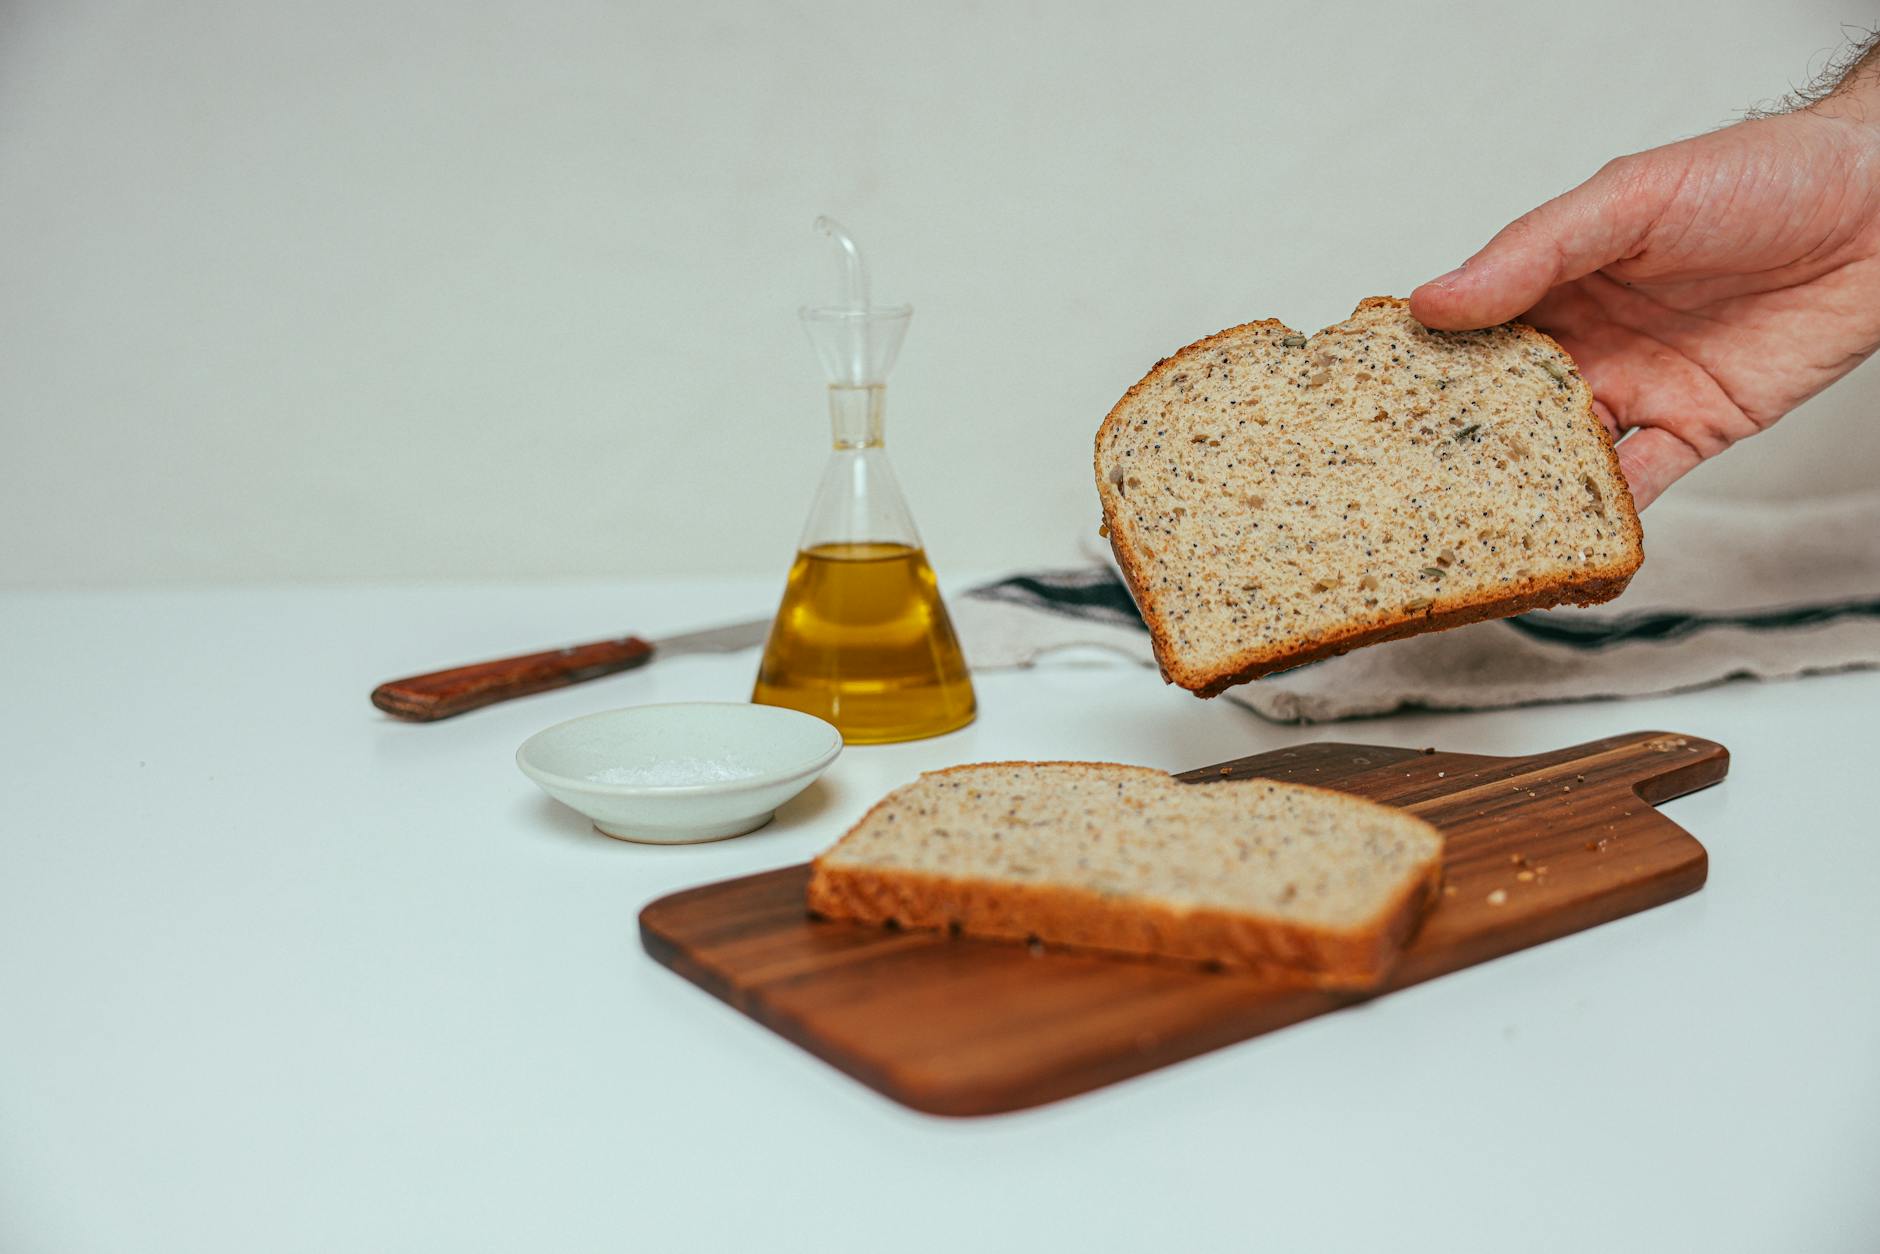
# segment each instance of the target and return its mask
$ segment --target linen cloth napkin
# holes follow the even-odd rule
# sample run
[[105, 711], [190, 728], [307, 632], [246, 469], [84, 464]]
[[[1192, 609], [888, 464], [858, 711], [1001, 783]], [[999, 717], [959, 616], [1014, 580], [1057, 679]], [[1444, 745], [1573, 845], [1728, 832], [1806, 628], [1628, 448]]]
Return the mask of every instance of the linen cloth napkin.
[[[1646, 561], [1622, 597], [1597, 607], [1539, 612], [1376, 645], [1235, 687], [1222, 695], [1277, 722], [1317, 722], [1383, 714], [1402, 709], [1458, 710], [1678, 692], [1741, 677], [1771, 680], [1818, 672], [1880, 665], [1880, 496], [1879, 492], [1799, 502], [1662, 501], [1644, 515]], [[1149, 638], [1108, 552], [1092, 541], [1085, 567], [1017, 575], [974, 589], [954, 604], [954, 616], [969, 663], [976, 669], [1023, 667], [1068, 649], [1097, 649], [1153, 666]]]

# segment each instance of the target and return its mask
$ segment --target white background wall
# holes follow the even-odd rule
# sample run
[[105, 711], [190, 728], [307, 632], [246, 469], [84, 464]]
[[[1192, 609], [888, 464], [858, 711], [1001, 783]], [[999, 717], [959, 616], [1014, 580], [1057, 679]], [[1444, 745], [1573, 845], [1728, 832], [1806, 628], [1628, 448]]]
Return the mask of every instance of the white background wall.
[[[1805, 78], [1873, 6], [1858, 0], [1518, 3], [686, 3], [584, 0], [154, 3], [0, 0], [0, 584], [782, 571], [825, 451], [821, 380], [793, 309], [832, 291], [809, 220], [825, 210], [848, 222], [873, 256], [879, 297], [917, 306], [890, 398], [890, 448], [941, 571], [1063, 560], [1095, 519], [1089, 441], [1107, 407], [1157, 356], [1223, 325], [1268, 314], [1316, 329], [1370, 293], [1401, 292], [1458, 261], [1506, 220], [1621, 153], [1708, 129]], [[1686, 490], [1782, 496], [1880, 483], [1880, 376], [1872, 366], [1694, 479]]]

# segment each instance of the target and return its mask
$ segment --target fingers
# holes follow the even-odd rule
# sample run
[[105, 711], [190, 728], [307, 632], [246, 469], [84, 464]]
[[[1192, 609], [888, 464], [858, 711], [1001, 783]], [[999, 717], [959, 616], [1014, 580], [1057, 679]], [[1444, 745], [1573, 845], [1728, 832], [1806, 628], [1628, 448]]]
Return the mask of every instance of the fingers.
[[1496, 325], [1527, 311], [1557, 284], [1582, 277], [1630, 255], [1642, 244], [1663, 200], [1650, 165], [1629, 157], [1609, 164], [1591, 179], [1509, 224], [1461, 267], [1416, 289], [1411, 296], [1411, 312], [1422, 323], [1437, 329], [1458, 330]]
[[1620, 438], [1621, 432], [1616, 418], [1609, 407], [1603, 402], [1596, 398], [1592, 402], [1592, 408], [1595, 415], [1605, 429], [1609, 438], [1615, 442]]
[[1664, 428], [1638, 428], [1615, 446], [1621, 470], [1628, 483], [1637, 509], [1644, 510], [1671, 484], [1697, 466], [1703, 459], [1696, 447]]

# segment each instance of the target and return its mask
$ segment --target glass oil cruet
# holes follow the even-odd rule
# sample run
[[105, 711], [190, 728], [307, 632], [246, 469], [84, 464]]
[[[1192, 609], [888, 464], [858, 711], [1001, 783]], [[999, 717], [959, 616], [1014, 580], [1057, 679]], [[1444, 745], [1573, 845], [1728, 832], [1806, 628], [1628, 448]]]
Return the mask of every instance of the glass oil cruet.
[[849, 744], [883, 743], [923, 738], [955, 730], [974, 719], [975, 698], [964, 658], [923, 547], [886, 455], [883, 439], [885, 380], [898, 352], [913, 309], [871, 305], [865, 263], [857, 246], [842, 226], [823, 216], [815, 224], [841, 251], [844, 304], [803, 308], [798, 312], [826, 372], [834, 447], [806, 522], [762, 659], [752, 701], [802, 710], [835, 724]]

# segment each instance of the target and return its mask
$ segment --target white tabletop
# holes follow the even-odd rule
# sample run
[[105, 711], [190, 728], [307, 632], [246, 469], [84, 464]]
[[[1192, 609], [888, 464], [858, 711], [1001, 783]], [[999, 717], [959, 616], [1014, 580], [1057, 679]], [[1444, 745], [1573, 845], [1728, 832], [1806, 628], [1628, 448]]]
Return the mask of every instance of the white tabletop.
[[[705, 846], [654, 849], [608, 840], [537, 792], [510, 761], [525, 735], [574, 714], [642, 701], [746, 697], [756, 655], [683, 659], [424, 727], [384, 719], [364, 699], [374, 681], [439, 665], [632, 630], [658, 633], [767, 611], [777, 584], [765, 582], [9, 594], [0, 600], [5, 819], [0, 848], [0, 1245], [6, 1251], [703, 1250], [1519, 1250], [1867, 1251], [1880, 1239], [1880, 910], [1880, 830], [1872, 795], [1880, 673], [1725, 686], [1674, 698], [1300, 728], [1269, 725], [1225, 701], [1200, 702], [1129, 666], [1063, 666], [979, 676], [980, 721], [938, 741], [847, 750], [822, 782], [756, 835]], [[1725, 783], [1663, 807], [1709, 847], [1711, 883], [1697, 896], [1073, 1100], [1011, 1116], [953, 1122], [907, 1112], [732, 1011], [643, 954], [635, 912], [668, 891], [807, 859], [888, 787], [938, 764], [1013, 756], [1123, 760], [1176, 769], [1327, 737], [1492, 753], [1532, 752], [1644, 727], [1690, 732], [1725, 743], [1735, 756]]]

